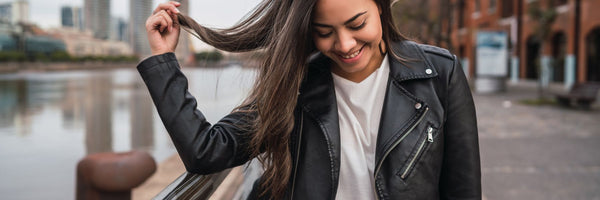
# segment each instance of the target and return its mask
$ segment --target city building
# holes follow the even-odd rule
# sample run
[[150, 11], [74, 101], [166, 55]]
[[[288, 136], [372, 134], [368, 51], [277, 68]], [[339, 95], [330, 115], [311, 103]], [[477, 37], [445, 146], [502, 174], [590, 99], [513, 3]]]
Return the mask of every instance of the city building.
[[15, 0], [12, 2], [4, 3], [0, 4], [0, 22], [10, 23], [14, 24], [19, 23], [28, 23], [29, 21], [29, 5], [27, 1], [25, 0]]
[[130, 8], [129, 15], [130, 13], [129, 22], [129, 32], [128, 36], [130, 45], [132, 48], [134, 53], [140, 57], [140, 58], [144, 58], [152, 54], [147, 39], [145, 24], [147, 19], [152, 13], [152, 0], [130, 0]]
[[127, 43], [120, 41], [100, 39], [94, 37], [93, 33], [89, 30], [82, 32], [77, 29], [66, 27], [62, 27], [60, 28], [54, 28], [47, 31], [51, 36], [62, 40], [66, 46], [66, 50], [69, 55], [74, 57], [93, 56], [126, 56], [133, 55], [133, 52], [131, 48]]
[[62, 7], [61, 8], [61, 25], [64, 27], [74, 27], [74, 14], [72, 9], [73, 8], [68, 6], [64, 6]]
[[112, 40], [121, 41], [127, 41], [127, 34], [128, 36], [127, 29], [127, 23], [123, 18], [119, 17], [113, 17], [112, 16], [110, 25], [111, 25], [110, 35], [110, 39]]
[[12, 3], [3, 3], [1, 4], [0, 5], [0, 22], [6, 23], [10, 23], [12, 20]]
[[[185, 33], [181, 33], [179, 38], [179, 42], [177, 48], [175, 52], [180, 63], [186, 64], [190, 64], [193, 60], [193, 55], [191, 54], [193, 47], [191, 46], [192, 44], [190, 40], [191, 38], [190, 34]], [[174, 0], [181, 3], [180, 7], [178, 9], [181, 13], [189, 16], [189, 1], [187, 0]], [[184, 32], [183, 29], [182, 32]]]
[[16, 51], [25, 53], [27, 55], [44, 54], [49, 55], [56, 52], [65, 52], [65, 45], [62, 41], [55, 38], [45, 32], [40, 28], [35, 25], [23, 23], [13, 24], [4, 22], [0, 24], [0, 51]]
[[82, 9], [78, 7], [67, 6], [63, 6], [61, 9], [61, 25], [64, 27], [74, 27], [72, 28], [83, 30], [83, 16]]
[[529, 80], [546, 80], [550, 82], [559, 83], [569, 87], [576, 83], [593, 81], [600, 82], [600, 12], [595, 12], [595, 9], [600, 7], [600, 1], [594, 0], [446, 0], [451, 6], [451, 16], [443, 19], [441, 32], [443, 36], [449, 38], [450, 44], [442, 44], [447, 48], [452, 49], [462, 60], [463, 67], [467, 70], [467, 74], [471, 76], [476, 75], [476, 70], [486, 66], [476, 66], [477, 33], [481, 31], [502, 31], [508, 35], [510, 61], [507, 67], [509, 72], [508, 76], [512, 81]]
[[108, 39], [110, 35], [110, 20], [111, 22], [110, 13], [110, 0], [84, 0], [84, 21], [85, 29], [91, 30], [96, 38], [103, 39]]

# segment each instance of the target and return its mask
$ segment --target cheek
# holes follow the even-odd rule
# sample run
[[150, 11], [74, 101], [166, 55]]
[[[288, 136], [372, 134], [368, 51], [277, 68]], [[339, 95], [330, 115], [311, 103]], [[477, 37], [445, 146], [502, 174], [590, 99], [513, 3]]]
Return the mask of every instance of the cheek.
[[372, 23], [368, 26], [363, 29], [358, 37], [360, 37], [359, 39], [364, 41], [366, 42], [370, 42], [379, 43], [379, 42], [382, 38], [382, 32], [381, 25], [378, 20], [376, 23]]
[[317, 36], [314, 36], [314, 43], [316, 48], [320, 51], [324, 53], [328, 51], [331, 47], [332, 45], [330, 40], [328, 39], [321, 38]]

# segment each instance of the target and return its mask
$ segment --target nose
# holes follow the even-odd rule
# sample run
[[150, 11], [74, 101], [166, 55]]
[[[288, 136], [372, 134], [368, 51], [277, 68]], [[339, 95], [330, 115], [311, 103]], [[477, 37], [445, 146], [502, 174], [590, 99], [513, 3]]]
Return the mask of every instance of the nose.
[[337, 37], [334, 46], [335, 50], [341, 53], [347, 54], [352, 53], [351, 50], [355, 47], [357, 43], [355, 39], [352, 34], [344, 31], [337, 33]]

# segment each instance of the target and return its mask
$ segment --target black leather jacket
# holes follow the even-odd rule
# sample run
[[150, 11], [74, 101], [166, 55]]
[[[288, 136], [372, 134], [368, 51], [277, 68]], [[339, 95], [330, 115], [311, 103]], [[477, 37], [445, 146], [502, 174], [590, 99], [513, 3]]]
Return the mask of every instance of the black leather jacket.
[[[392, 44], [392, 49], [407, 60], [403, 62], [390, 57], [390, 72], [377, 141], [375, 170], [374, 174], [364, 174], [375, 178], [375, 191], [378, 199], [481, 199], [480, 164], [475, 110], [470, 90], [457, 58], [445, 49], [405, 41]], [[167, 129], [188, 171], [203, 174], [207, 174], [243, 164], [251, 159], [246, 151], [250, 133], [240, 128], [253, 117], [253, 113], [233, 112], [212, 126], [196, 108], [196, 101], [187, 91], [187, 80], [180, 70], [173, 53], [169, 53], [147, 58], [138, 65], [138, 69], [148, 88], [163, 122]], [[301, 88], [295, 113], [296, 121], [290, 140], [293, 168], [287, 194], [295, 199], [335, 199], [338, 182], [340, 158], [340, 141], [337, 109], [332, 77], [329, 67], [330, 60], [324, 56], [317, 56], [309, 63], [309, 69]]]

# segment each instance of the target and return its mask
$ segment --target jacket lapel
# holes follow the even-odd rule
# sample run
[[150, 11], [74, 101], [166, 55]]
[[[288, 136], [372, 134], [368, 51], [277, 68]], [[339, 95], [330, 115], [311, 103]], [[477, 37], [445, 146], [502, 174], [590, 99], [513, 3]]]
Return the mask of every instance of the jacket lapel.
[[[408, 80], [423, 79], [437, 76], [437, 72], [425, 57], [422, 49], [415, 43], [407, 41], [392, 43], [392, 50], [408, 61], [399, 61], [390, 55], [390, 71], [382, 113], [376, 148], [376, 163], [380, 162], [384, 154], [392, 145], [396, 141], [424, 114], [426, 104], [404, 87]], [[340, 140], [339, 123], [336, 98], [330, 67], [332, 61], [322, 54], [316, 54], [309, 64], [306, 76], [299, 93], [298, 103], [309, 116], [317, 121], [327, 141], [330, 158], [333, 164], [332, 174], [334, 187], [337, 187], [337, 181], [339, 177], [339, 166]], [[419, 110], [417, 103], [422, 104]]]
[[376, 166], [381, 160], [387, 151], [392, 148], [394, 143], [404, 136], [419, 119], [424, 113], [427, 105], [424, 101], [413, 95], [413, 93], [405, 88], [405, 85], [410, 84], [409, 80], [429, 78], [437, 76], [437, 73], [429, 61], [425, 58], [424, 53], [415, 43], [407, 41], [392, 44], [392, 50], [407, 61], [399, 61], [390, 54], [390, 73], [380, 122], [380, 126], [377, 138], [376, 153]]
[[340, 161], [339, 157], [340, 147], [340, 143], [339, 122], [337, 109], [337, 105], [333, 80], [330, 69], [330, 60], [325, 56], [321, 54], [317, 54], [313, 61], [309, 64], [309, 68], [300, 91], [298, 103], [309, 116], [317, 121], [327, 141], [329, 157], [332, 164], [332, 186], [334, 190], [337, 188]]

